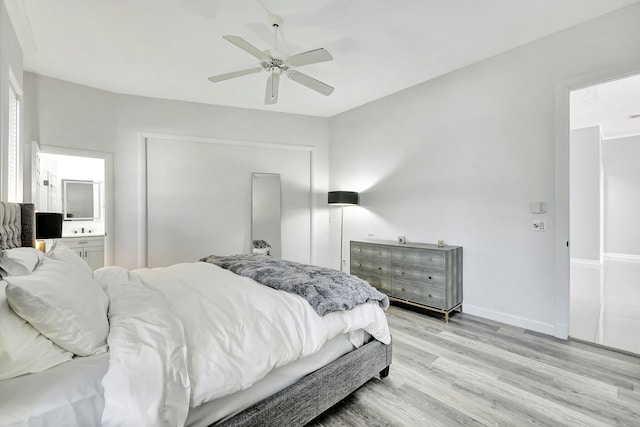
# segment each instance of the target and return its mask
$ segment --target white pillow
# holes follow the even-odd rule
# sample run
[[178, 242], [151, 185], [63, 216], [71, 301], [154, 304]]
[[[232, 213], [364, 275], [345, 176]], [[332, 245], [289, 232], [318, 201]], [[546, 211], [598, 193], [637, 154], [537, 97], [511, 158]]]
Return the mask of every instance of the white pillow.
[[0, 284], [0, 381], [25, 374], [43, 371], [71, 359], [73, 354], [61, 348], [42, 335], [27, 322], [15, 314], [8, 304], [5, 292], [7, 284], [4, 280]]
[[19, 276], [31, 274], [41, 260], [44, 259], [44, 254], [40, 251], [31, 247], [20, 247], [22, 248], [7, 249], [0, 252], [0, 268], [6, 272], [9, 276]]
[[45, 259], [40, 266], [31, 275], [5, 278], [8, 283], [6, 293], [9, 304], [15, 313], [27, 321], [42, 334], [61, 347], [77, 355], [86, 356], [106, 350], [106, 340], [109, 328], [107, 317], [108, 298], [97, 282], [78, 267], [74, 265], [53, 259]]
[[47, 251], [47, 256], [52, 259], [63, 261], [76, 266], [80, 269], [86, 272], [91, 276], [93, 275], [93, 271], [91, 267], [72, 249], [68, 247], [61, 243], [56, 243], [54, 247], [48, 252]]

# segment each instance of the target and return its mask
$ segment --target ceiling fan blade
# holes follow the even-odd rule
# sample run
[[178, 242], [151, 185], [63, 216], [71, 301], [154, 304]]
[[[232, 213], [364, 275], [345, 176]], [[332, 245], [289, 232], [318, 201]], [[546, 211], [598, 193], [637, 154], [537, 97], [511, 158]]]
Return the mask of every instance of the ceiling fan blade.
[[299, 66], [334, 60], [330, 53], [323, 48], [317, 48], [319, 49], [312, 50], [294, 55], [287, 59], [287, 63], [293, 66]]
[[299, 72], [294, 70], [288, 70], [287, 74], [289, 78], [301, 84], [326, 96], [330, 95], [334, 90], [334, 88], [305, 74]]
[[272, 72], [267, 80], [266, 90], [265, 95], [265, 104], [268, 105], [277, 103], [278, 97], [279, 85], [280, 75]]
[[270, 57], [248, 42], [242, 38], [238, 36], [228, 35], [224, 35], [223, 38], [244, 50], [255, 57], [262, 61], [263, 60], [269, 60]]
[[209, 81], [214, 82], [219, 82], [225, 80], [250, 74], [257, 73], [264, 70], [258, 67], [254, 68], [231, 72], [214, 76], [208, 78]]

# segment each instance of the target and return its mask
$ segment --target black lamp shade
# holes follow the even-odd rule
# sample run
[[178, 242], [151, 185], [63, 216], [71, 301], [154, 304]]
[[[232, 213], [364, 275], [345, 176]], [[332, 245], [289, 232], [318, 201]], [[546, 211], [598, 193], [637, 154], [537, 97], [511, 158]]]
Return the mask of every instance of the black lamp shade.
[[36, 239], [43, 239], [60, 238], [62, 235], [63, 213], [36, 212]]
[[328, 193], [328, 204], [335, 205], [359, 205], [359, 193], [351, 191], [332, 191]]

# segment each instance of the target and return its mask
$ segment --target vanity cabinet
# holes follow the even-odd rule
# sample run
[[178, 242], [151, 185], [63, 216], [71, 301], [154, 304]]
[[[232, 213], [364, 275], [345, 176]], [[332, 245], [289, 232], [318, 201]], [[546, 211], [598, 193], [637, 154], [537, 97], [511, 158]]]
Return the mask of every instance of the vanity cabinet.
[[104, 236], [84, 236], [80, 237], [64, 237], [56, 241], [72, 249], [94, 270], [104, 266]]
[[388, 295], [390, 299], [414, 305], [445, 314], [445, 321], [448, 322], [449, 314], [456, 309], [462, 310], [462, 246], [448, 246], [440, 247], [436, 245], [415, 243], [409, 244], [400, 244], [389, 241], [351, 241], [350, 256], [350, 273], [368, 282], [382, 292]]

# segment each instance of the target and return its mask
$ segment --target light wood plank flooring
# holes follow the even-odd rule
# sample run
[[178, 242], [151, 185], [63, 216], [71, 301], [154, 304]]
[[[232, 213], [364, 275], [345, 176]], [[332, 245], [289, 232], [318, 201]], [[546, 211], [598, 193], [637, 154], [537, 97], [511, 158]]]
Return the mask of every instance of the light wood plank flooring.
[[393, 305], [387, 313], [393, 337], [393, 360], [389, 377], [372, 379], [348, 398], [313, 421], [308, 426], [481, 426], [485, 425], [514, 426], [530, 425], [545, 426], [640, 426], [640, 358], [603, 349], [574, 341], [565, 341], [466, 314], [454, 314], [448, 325], [439, 317]]

